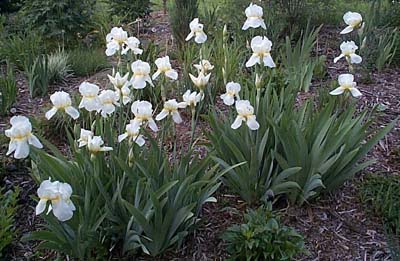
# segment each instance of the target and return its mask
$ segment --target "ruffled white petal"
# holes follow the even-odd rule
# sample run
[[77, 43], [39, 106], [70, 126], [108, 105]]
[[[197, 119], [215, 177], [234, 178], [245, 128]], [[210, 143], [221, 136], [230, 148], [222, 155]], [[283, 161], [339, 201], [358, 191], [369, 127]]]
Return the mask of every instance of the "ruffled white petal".
[[246, 63], [246, 67], [251, 67], [255, 65], [256, 63], [260, 63], [260, 57], [257, 55], [255, 54], [254, 53]]
[[353, 88], [350, 89], [350, 91], [353, 97], [358, 97], [362, 96], [362, 94], [358, 89], [353, 87]]
[[343, 87], [339, 87], [329, 93], [331, 95], [338, 95], [343, 94], [344, 90], [344, 89]]
[[28, 139], [28, 143], [34, 146], [35, 147], [40, 149], [44, 147], [43, 146], [37, 137], [31, 134]]
[[79, 118], [80, 114], [78, 110], [71, 106], [65, 108], [65, 112], [75, 120]]
[[237, 129], [241, 126], [243, 119], [244, 121], [243, 117], [239, 116], [237, 116], [235, 120], [231, 126], [232, 129]]

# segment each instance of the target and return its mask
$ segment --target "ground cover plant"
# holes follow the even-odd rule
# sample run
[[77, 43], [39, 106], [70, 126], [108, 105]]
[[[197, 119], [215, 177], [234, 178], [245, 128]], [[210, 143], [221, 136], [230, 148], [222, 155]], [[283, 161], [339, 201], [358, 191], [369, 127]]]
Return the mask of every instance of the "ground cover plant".
[[[385, 27], [377, 19], [377, 3], [373, 2], [367, 8], [343, 12], [340, 25], [329, 31], [333, 46], [320, 50], [323, 27], [310, 18], [296, 24], [305, 16], [302, 12], [317, 1], [239, 1], [228, 8], [230, 0], [213, 5], [205, 1], [176, 1], [164, 3], [171, 16], [162, 15], [164, 23], [148, 25], [149, 3], [139, 13], [111, 14], [126, 4], [123, 0], [113, 6], [111, 1], [90, 1], [96, 14], [86, 11], [64, 32], [65, 23], [79, 13], [69, 14], [58, 21], [57, 16], [67, 2], [54, 3], [50, 0], [46, 3], [51, 13], [37, 29], [47, 33], [40, 39], [34, 33], [13, 33], [9, 23], [20, 16], [6, 15], [4, 36], [0, 42], [0, 52], [6, 58], [1, 66], [7, 74], [1, 80], [1, 128], [7, 143], [1, 151], [3, 184], [8, 187], [22, 177], [14, 172], [22, 169], [30, 185], [29, 190], [22, 188], [23, 198], [29, 196], [30, 208], [17, 208], [17, 218], [7, 213], [7, 248], [30, 246], [40, 257], [78, 259], [157, 258], [161, 259], [188, 258], [201, 259], [214, 250], [191, 254], [197, 242], [215, 244], [219, 258], [235, 260], [289, 260], [309, 256], [313, 258], [319, 245], [309, 238], [312, 225], [306, 230], [291, 222], [299, 218], [292, 211], [325, 218], [329, 227], [329, 219], [338, 215], [335, 208], [328, 214], [313, 214], [314, 206], [340, 195], [365, 171], [376, 168], [377, 147], [389, 152], [390, 143], [386, 141], [397, 135], [398, 117], [394, 114], [380, 121], [386, 110], [396, 110], [395, 103], [369, 103], [371, 94], [362, 82], [363, 74], [378, 75], [388, 69], [396, 54], [397, 39], [395, 26]], [[43, 7], [34, 2], [20, 8], [19, 14], [33, 14]], [[398, 212], [390, 212], [390, 222], [385, 222], [389, 235], [398, 235], [392, 221], [398, 217]], [[34, 218], [35, 226], [27, 229], [20, 225], [21, 217]], [[376, 200], [381, 197], [370, 194], [379, 184], [368, 185], [364, 198]], [[157, 41], [149, 37], [165, 31], [172, 34]], [[215, 215], [219, 226], [204, 234]], [[395, 259], [397, 241], [387, 236]], [[348, 223], [343, 221], [334, 234], [339, 236]], [[315, 236], [328, 237], [330, 230], [325, 228]], [[15, 240], [8, 236], [9, 231], [17, 231]], [[237, 9], [229, 15], [224, 8]], [[33, 111], [25, 108], [38, 105]], [[293, 22], [288, 24], [280, 16]], [[337, 73], [329, 74], [333, 67]], [[16, 48], [9, 50], [13, 42]]]

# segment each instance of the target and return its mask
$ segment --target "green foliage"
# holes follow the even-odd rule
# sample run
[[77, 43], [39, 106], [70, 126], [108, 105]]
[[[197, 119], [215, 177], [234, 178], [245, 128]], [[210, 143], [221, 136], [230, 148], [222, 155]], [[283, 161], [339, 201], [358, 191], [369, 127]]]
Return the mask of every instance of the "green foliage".
[[180, 160], [169, 161], [169, 155], [158, 147], [158, 142], [147, 136], [151, 143], [148, 147], [140, 150], [127, 143], [117, 143], [113, 142], [114, 131], [107, 122], [97, 121], [94, 127], [101, 131], [97, 134], [107, 138], [107, 144], [115, 148], [106, 159], [101, 155], [91, 155], [86, 148], [78, 149], [73, 138], [69, 135], [73, 158], [69, 159], [62, 155], [60, 151], [45, 141], [53, 156], [43, 151], [32, 148], [33, 176], [39, 182], [50, 177], [55, 180], [69, 183], [73, 188], [72, 200], [77, 209], [72, 219], [63, 223], [58, 221], [51, 215], [44, 216], [46, 223], [42, 231], [33, 232], [24, 240], [41, 240], [40, 249], [50, 249], [80, 259], [102, 258], [112, 255], [106, 249], [121, 249], [126, 254], [134, 254], [140, 250], [147, 254], [154, 256], [161, 254], [171, 247], [181, 244], [184, 238], [192, 232], [199, 221], [199, 214], [204, 203], [216, 201], [212, 196], [220, 184], [219, 178], [229, 169], [220, 172], [217, 165], [211, 166], [211, 155], [201, 159], [193, 155], [192, 150], [180, 156]]
[[279, 218], [272, 210], [271, 203], [266, 207], [262, 206], [256, 210], [250, 210], [244, 217], [245, 223], [240, 225], [235, 225], [228, 228], [223, 237], [227, 245], [227, 250], [230, 255], [229, 260], [246, 260], [250, 261], [263, 260], [293, 260], [295, 256], [302, 253], [306, 253], [303, 237], [293, 229], [281, 224]]
[[25, 68], [25, 72], [28, 80], [28, 86], [31, 97], [42, 96], [47, 95], [48, 86], [49, 86], [51, 78], [49, 71], [49, 60], [47, 55], [39, 55], [30, 67]]
[[16, 81], [13, 70], [13, 66], [8, 63], [7, 62], [7, 67], [6, 72], [1, 74], [0, 77], [0, 115], [6, 115], [13, 104], [15, 103], [17, 95], [17, 90]]
[[19, 12], [22, 22], [28, 31], [36, 31], [48, 38], [63, 39], [61, 40], [77, 39], [78, 34], [85, 34], [91, 22], [92, 12], [95, 0], [84, 0], [80, 1], [62, 0], [25, 0], [21, 10]]
[[39, 34], [29, 33], [31, 34], [19, 34], [11, 35], [7, 37], [0, 39], [0, 56], [2, 59], [6, 59], [11, 63], [17, 65], [18, 69], [23, 70], [26, 68], [30, 68], [39, 54], [43, 53], [44, 50], [43, 45], [43, 40]]
[[151, 1], [149, 0], [110, 0], [111, 8], [112, 8], [112, 12], [116, 14], [121, 14], [119, 15], [124, 16], [124, 20], [128, 21], [129, 22], [133, 22], [138, 18], [147, 16], [151, 11]]
[[[356, 115], [356, 109], [354, 104], [336, 104], [336, 97], [331, 97], [328, 101], [324, 102], [321, 109], [314, 109], [312, 101], [308, 101], [296, 111], [286, 111], [281, 120], [276, 126], [276, 132], [279, 138], [281, 145], [276, 156], [280, 166], [284, 168], [295, 167], [301, 167], [301, 171], [291, 177], [292, 181], [296, 182], [302, 189], [289, 192], [287, 197], [293, 202], [302, 203], [317, 195], [322, 191], [331, 191], [339, 187], [356, 173], [375, 161], [371, 160], [362, 163], [358, 163], [377, 142], [393, 128], [395, 121], [375, 133], [369, 131], [372, 121], [366, 111]], [[344, 111], [335, 109], [345, 107]]]
[[197, 17], [198, 11], [198, 5], [197, 0], [174, 0], [174, 3], [170, 11], [170, 22], [174, 38], [179, 50], [183, 47], [185, 43], [185, 39], [188, 34], [190, 30], [189, 28], [189, 24], [193, 19]]
[[313, 76], [314, 71], [320, 64], [324, 62], [324, 58], [323, 56], [315, 58], [316, 57], [311, 57], [311, 54], [316, 42], [317, 38], [319, 32], [321, 27], [314, 30], [310, 30], [309, 26], [302, 34], [300, 38], [294, 47], [292, 47], [292, 40], [287, 36], [284, 48], [284, 53], [282, 56], [282, 62], [287, 80], [289, 85], [290, 86], [299, 90], [299, 91], [303, 91], [308, 92], [310, 87]]
[[[295, 175], [300, 169], [295, 166], [279, 170], [274, 157], [275, 151], [279, 143], [279, 141], [270, 122], [278, 122], [285, 110], [291, 110], [294, 101], [293, 94], [289, 92], [287, 88], [282, 87], [280, 92], [276, 91], [282, 86], [277, 86], [270, 82], [263, 91], [259, 102], [258, 111], [256, 115], [260, 126], [257, 132], [252, 133], [245, 124], [240, 128], [236, 130], [231, 128], [236, 112], [230, 110], [227, 117], [211, 112], [208, 119], [211, 129], [208, 135], [210, 141], [210, 146], [216, 153], [215, 161], [219, 163], [222, 168], [226, 168], [237, 163], [245, 162], [246, 163], [228, 172], [223, 178], [224, 184], [237, 193], [248, 203], [252, 204], [268, 198], [294, 190], [298, 187], [296, 183], [288, 181], [289, 177]], [[246, 85], [242, 84], [241, 98], [252, 100], [251, 104], [257, 104], [254, 94], [254, 86]], [[218, 110], [216, 106], [213, 110]]]
[[14, 221], [15, 215], [17, 208], [17, 198], [19, 194], [20, 190], [18, 187], [14, 191], [10, 190], [6, 191], [4, 188], [0, 188], [0, 206], [1, 204], [0, 213], [0, 259], [5, 251], [7, 246], [11, 243], [14, 237], [15, 233]]
[[0, 2], [0, 14], [5, 13], [10, 13], [18, 11], [20, 8], [22, 0], [4, 0]]
[[400, 234], [400, 178], [397, 176], [386, 177], [378, 175], [371, 175], [366, 176], [366, 181], [362, 184], [361, 191], [361, 198], [368, 212], [379, 216], [382, 218], [387, 235], [388, 244], [390, 249], [393, 260], [398, 260], [400, 257], [400, 240], [399, 242]]
[[93, 74], [98, 71], [108, 67], [108, 62], [103, 50], [97, 49], [87, 49], [79, 48], [71, 51], [69, 55], [69, 63], [74, 74], [78, 76], [87, 76]]

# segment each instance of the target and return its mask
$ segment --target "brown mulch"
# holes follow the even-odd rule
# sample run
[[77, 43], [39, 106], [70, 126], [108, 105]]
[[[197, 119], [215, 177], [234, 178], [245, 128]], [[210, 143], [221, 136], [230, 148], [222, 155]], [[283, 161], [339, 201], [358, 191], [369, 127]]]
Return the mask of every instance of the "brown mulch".
[[[393, 130], [369, 153], [368, 158], [376, 158], [377, 162], [359, 174], [334, 194], [330, 195], [323, 195], [318, 199], [301, 207], [291, 206], [281, 210], [284, 223], [295, 228], [304, 235], [307, 248], [310, 252], [310, 256], [299, 257], [299, 260], [389, 260], [390, 258], [381, 222], [378, 218], [368, 215], [359, 197], [359, 190], [365, 173], [379, 173], [383, 175], [400, 175], [400, 121]], [[207, 204], [202, 213], [202, 221], [194, 234], [188, 237], [181, 249], [166, 253], [161, 259], [143, 258], [143, 260], [223, 260], [227, 255], [220, 237], [227, 227], [241, 221], [245, 207], [238, 197], [219, 191], [216, 196], [219, 203]], [[363, 95], [359, 101], [359, 109], [368, 108], [380, 104], [386, 107], [374, 120], [374, 126], [380, 128], [400, 115], [400, 82], [400, 69], [389, 68], [380, 73], [373, 71], [366, 77], [362, 74], [356, 74], [356, 80]], [[36, 194], [36, 186], [28, 174], [29, 170], [15, 166], [16, 162], [7, 160], [6, 175], [1, 177], [0, 184], [10, 188], [16, 185], [22, 187], [19, 203], [22, 207], [18, 209], [16, 220], [19, 236], [38, 228], [40, 221], [34, 214], [35, 202], [29, 197]], [[337, 55], [341, 39], [334, 29], [326, 28], [321, 33], [318, 45], [318, 53], [327, 55], [328, 80], [335, 80], [339, 74], [347, 72], [344, 62], [333, 64], [332, 60]], [[48, 97], [29, 99], [25, 78], [18, 74], [19, 95], [15, 108], [15, 115], [43, 115], [44, 109], [48, 103]], [[162, 46], [171, 39], [168, 18], [160, 12], [155, 12], [150, 23], [146, 25], [149, 29], [139, 37], [154, 40]], [[17, 260], [34, 256], [36, 244], [14, 241], [9, 254], [10, 259]], [[178, 129], [180, 143], [187, 142], [190, 129], [190, 115], [184, 115], [185, 121]], [[70, 78], [68, 82], [54, 87], [51, 89], [68, 91], [76, 90], [84, 78]], [[89, 81], [96, 82], [103, 86], [107, 80], [107, 70], [90, 77]], [[8, 125], [9, 117], [0, 119], [0, 131], [2, 134]], [[203, 121], [197, 131], [208, 127]], [[3, 147], [0, 151], [0, 159], [5, 154]], [[312, 93], [322, 82], [316, 82]], [[205, 153], [204, 147], [200, 147], [201, 153]], [[363, 81], [369, 77], [369, 82]]]

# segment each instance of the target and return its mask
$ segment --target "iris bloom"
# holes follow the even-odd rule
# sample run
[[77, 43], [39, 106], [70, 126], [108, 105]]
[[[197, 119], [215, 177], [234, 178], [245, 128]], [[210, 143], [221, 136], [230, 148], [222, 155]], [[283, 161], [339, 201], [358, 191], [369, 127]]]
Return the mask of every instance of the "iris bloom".
[[130, 50], [131, 50], [136, 54], [140, 54], [144, 51], [140, 49], [139, 48], [140, 41], [135, 37], [129, 37], [128, 39], [128, 33], [125, 31], [120, 27], [114, 27], [108, 35], [107, 33], [106, 39], [107, 43], [106, 56], [110, 56], [114, 55], [117, 51], [121, 50], [121, 54], [125, 54]]
[[118, 142], [121, 142], [127, 138], [130, 140], [128, 141], [134, 141], [137, 145], [142, 146], [145, 144], [145, 139], [144, 141], [143, 135], [139, 135], [139, 132], [140, 128], [134, 124], [133, 123], [129, 123], [126, 127], [126, 131], [125, 133], [118, 136]]
[[112, 114], [115, 110], [115, 106], [120, 106], [119, 102], [118, 104], [119, 98], [119, 97], [118, 93], [111, 90], [103, 90], [99, 96], [99, 97], [101, 104], [101, 113], [102, 117], [107, 117], [107, 116]]
[[337, 63], [337, 61], [344, 57], [345, 57], [347, 61], [351, 64], [358, 64], [362, 62], [362, 57], [356, 54], [355, 53], [358, 48], [358, 46], [353, 42], [355, 41], [345, 41], [347, 42], [343, 42], [340, 46], [340, 48], [342, 52], [339, 56], [334, 59], [334, 63]]
[[185, 108], [187, 104], [183, 103], [179, 103], [175, 100], [177, 99], [172, 99], [170, 100], [169, 100], [164, 103], [164, 107], [160, 113], [156, 116], [156, 120], [159, 121], [163, 119], [169, 115], [171, 115], [174, 122], [178, 124], [182, 123], [182, 119], [178, 111], [178, 108]]
[[98, 96], [99, 91], [99, 87], [97, 85], [86, 82], [83, 82], [79, 87], [79, 91], [82, 96], [82, 99], [79, 105], [79, 109], [84, 108], [89, 112], [93, 111], [97, 111], [101, 109], [101, 104], [100, 100]]
[[207, 35], [204, 33], [203, 28], [204, 27], [203, 24], [199, 23], [199, 19], [197, 18], [196, 18], [192, 20], [189, 25], [190, 29], [191, 32], [188, 35], [185, 40], [188, 41], [194, 37], [195, 37], [195, 42], [199, 44], [206, 42], [207, 38]]
[[184, 108], [188, 106], [192, 108], [196, 107], [197, 103], [199, 103], [200, 102], [202, 98], [202, 94], [200, 93], [197, 94], [197, 92], [192, 92], [189, 90], [187, 90], [183, 95], [183, 102], [179, 103], [179, 108]]
[[259, 124], [256, 119], [256, 117], [254, 114], [254, 108], [249, 104], [251, 103], [247, 100], [239, 100], [241, 101], [236, 101], [236, 104], [235, 104], [238, 115], [235, 120], [231, 126], [232, 129], [237, 129], [241, 126], [243, 121], [245, 121], [248, 127], [252, 130], [256, 130], [259, 128]]
[[93, 137], [94, 135], [94, 133], [92, 131], [84, 129], [81, 129], [80, 132], [80, 136], [79, 141], [78, 139], [79, 145], [77, 146], [81, 147], [86, 146], [88, 143], [89, 137]]
[[122, 49], [122, 45], [127, 41], [128, 37], [128, 33], [125, 31], [120, 27], [114, 27], [109, 34], [108, 33], [106, 37], [107, 47], [106, 52], [105, 52], [107, 56], [111, 56], [121, 49]]
[[24, 116], [13, 116], [10, 120], [11, 128], [5, 131], [5, 135], [10, 139], [9, 148], [6, 154], [7, 156], [14, 152], [14, 158], [19, 159], [26, 158], [29, 154], [29, 144], [37, 148], [43, 148], [43, 146], [40, 142], [37, 137], [32, 134], [32, 126], [28, 118]]
[[164, 56], [166, 57], [158, 58], [155, 61], [155, 63], [158, 69], [153, 75], [152, 78], [154, 80], [161, 74], [165, 74], [165, 76], [173, 80], [177, 80], [178, 78], [178, 73], [173, 69], [172, 68], [169, 58], [169, 56]]
[[204, 74], [201, 70], [197, 78], [193, 75], [189, 73], [189, 75], [194, 85], [199, 88], [201, 92], [202, 92], [208, 83], [210, 78], [211, 74], [205, 75]]
[[123, 55], [127, 53], [130, 50], [132, 50], [135, 55], [139, 55], [143, 53], [143, 50], [139, 48], [140, 42], [136, 37], [129, 37], [124, 43], [123, 45], [121, 54]]
[[239, 96], [238, 95], [241, 89], [240, 83], [230, 82], [226, 85], [226, 93], [221, 95], [221, 99], [223, 100], [224, 104], [229, 105], [227, 106], [233, 105], [235, 101], [235, 96], [238, 100], [239, 98]]
[[338, 95], [342, 94], [347, 91], [350, 91], [353, 97], [359, 97], [362, 95], [360, 91], [356, 88], [356, 82], [354, 82], [354, 76], [351, 74], [340, 74], [338, 78], [339, 87], [329, 93], [332, 95]]
[[133, 88], [138, 89], [142, 89], [146, 87], [146, 82], [147, 82], [152, 86], [154, 86], [149, 75], [150, 73], [150, 65], [146, 62], [140, 61], [142, 60], [137, 60], [131, 64], [131, 67], [133, 74], [131, 81]]
[[270, 54], [272, 43], [267, 37], [255, 36], [251, 41], [251, 46], [253, 53], [249, 60], [247, 62], [245, 67], [249, 67], [253, 66], [258, 63], [259, 64], [272, 68], [276, 67], [276, 66]]
[[64, 111], [64, 112], [70, 116], [75, 120], [80, 116], [79, 112], [73, 107], [72, 106], [72, 102], [69, 94], [65, 92], [61, 91], [57, 91], [59, 92], [56, 92], [50, 96], [50, 99], [53, 105], [52, 109], [46, 112], [45, 117], [49, 120], [55, 115], [58, 110]]
[[361, 14], [360, 14], [356, 12], [352, 12], [348, 11], [350, 12], [345, 13], [343, 17], [344, 22], [348, 25], [348, 26], [339, 33], [342, 34], [346, 34], [351, 32], [355, 29], [360, 28], [363, 26], [363, 20]]
[[47, 202], [50, 201], [50, 204], [48, 208], [47, 214], [52, 210], [55, 217], [60, 221], [64, 222], [72, 218], [73, 213], [76, 209], [73, 203], [70, 199], [72, 194], [72, 190], [71, 186], [67, 183], [63, 183], [58, 181], [53, 182], [49, 179], [42, 182], [40, 186], [37, 191], [38, 195], [40, 199], [36, 208], [36, 216], [44, 212], [47, 206]]
[[131, 109], [132, 113], [136, 116], [135, 117], [131, 122], [135, 127], [136, 128], [140, 127], [142, 125], [147, 122], [149, 126], [154, 132], [158, 132], [158, 128], [153, 118], [152, 117], [153, 112], [152, 105], [150, 102], [146, 101], [136, 101], [132, 103]]
[[242, 30], [246, 30], [251, 27], [252, 28], [257, 28], [261, 26], [264, 29], [266, 29], [266, 26], [264, 21], [262, 17], [263, 15], [263, 10], [260, 6], [250, 3], [250, 5], [246, 8], [245, 12], [247, 19], [244, 24], [242, 28]]
[[93, 154], [95, 154], [99, 152], [103, 152], [112, 151], [113, 149], [112, 147], [108, 147], [104, 146], [104, 142], [101, 136], [88, 136], [88, 140], [87, 145], [89, 151]]
[[215, 67], [207, 60], [201, 60], [199, 64], [195, 64], [194, 66], [198, 71], [199, 73], [202, 72], [205, 74], [207, 74], [207, 72], [212, 70]]

